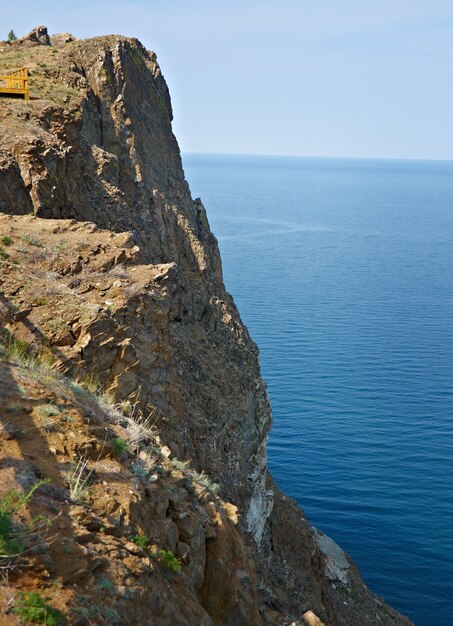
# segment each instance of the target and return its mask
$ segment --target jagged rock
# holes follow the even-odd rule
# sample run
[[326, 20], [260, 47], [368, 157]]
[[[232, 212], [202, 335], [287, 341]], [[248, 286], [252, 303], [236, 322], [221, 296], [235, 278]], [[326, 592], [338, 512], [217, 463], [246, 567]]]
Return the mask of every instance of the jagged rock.
[[51, 46], [52, 45], [56, 45], [70, 43], [77, 40], [78, 38], [73, 35], [69, 33], [56, 33], [58, 34], [53, 34], [50, 39]]
[[343, 550], [329, 537], [323, 533], [316, 531], [314, 536], [316, 542], [326, 558], [325, 567], [325, 574], [328, 579], [332, 581], [338, 581], [346, 586], [349, 580], [348, 572], [350, 569], [350, 565]]
[[313, 611], [307, 611], [303, 616], [304, 623], [308, 626], [324, 626], [324, 624], [316, 615]]
[[51, 43], [46, 26], [38, 26], [35, 28], [22, 38], [16, 41], [22, 44], [31, 45], [45, 45], [49, 46]]

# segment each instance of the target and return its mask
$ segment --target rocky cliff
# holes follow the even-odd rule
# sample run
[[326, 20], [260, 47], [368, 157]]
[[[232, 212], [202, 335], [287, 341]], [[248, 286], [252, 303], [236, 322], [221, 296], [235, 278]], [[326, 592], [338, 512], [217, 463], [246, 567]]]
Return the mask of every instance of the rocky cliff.
[[[39, 545], [30, 544], [23, 555], [12, 555], [4, 562], [8, 577], [2, 588], [5, 623], [16, 623], [18, 591], [43, 590], [74, 624], [285, 624], [295, 620], [312, 625], [319, 619], [330, 625], [399, 624], [410, 623], [367, 590], [351, 560], [328, 538], [312, 528], [296, 505], [278, 491], [267, 471], [266, 441], [272, 417], [265, 385], [260, 375], [258, 352], [223, 285], [220, 255], [201, 200], [192, 200], [171, 126], [172, 114], [169, 93], [155, 56], [134, 39], [112, 36], [80, 41], [61, 35], [42, 45], [42, 36], [0, 46], [0, 70], [26, 65], [31, 71], [31, 101], [1, 100], [0, 185], [0, 274], [3, 359], [0, 494], [7, 498], [13, 488], [26, 494], [37, 480], [49, 478], [23, 507], [11, 512], [13, 527], [30, 529], [35, 510], [49, 522], [46, 533], [29, 532]], [[71, 486], [78, 468], [84, 490], [78, 495]]]

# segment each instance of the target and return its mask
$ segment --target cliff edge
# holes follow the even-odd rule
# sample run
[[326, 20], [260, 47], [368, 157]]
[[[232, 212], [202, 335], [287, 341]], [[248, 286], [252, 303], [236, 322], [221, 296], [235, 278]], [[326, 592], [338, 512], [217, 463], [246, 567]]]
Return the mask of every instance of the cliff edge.
[[[114, 35], [81, 41], [67, 35], [0, 44], [0, 70], [23, 66], [30, 68], [30, 102], [2, 98], [0, 113], [0, 302], [3, 404], [0, 435], [0, 508], [10, 521], [8, 542], [27, 530], [22, 550], [0, 556], [9, 575], [0, 585], [4, 624], [19, 623], [18, 604], [32, 592], [42, 593], [74, 624], [216, 624], [235, 625], [270, 624], [389, 625], [411, 623], [367, 590], [350, 558], [329, 538], [312, 528], [297, 505], [278, 491], [267, 470], [266, 445], [272, 414], [259, 366], [258, 351], [223, 284], [220, 255], [201, 200], [192, 200], [171, 126], [172, 112], [169, 93], [155, 56], [134, 39]], [[31, 495], [22, 506], [7, 509], [12, 492]], [[38, 514], [47, 524], [34, 525]]]

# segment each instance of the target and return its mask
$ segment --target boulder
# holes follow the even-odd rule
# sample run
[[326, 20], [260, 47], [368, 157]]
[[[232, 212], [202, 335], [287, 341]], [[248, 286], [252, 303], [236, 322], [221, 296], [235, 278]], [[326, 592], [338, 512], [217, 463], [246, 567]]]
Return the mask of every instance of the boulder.
[[26, 35], [18, 41], [20, 43], [36, 45], [51, 45], [51, 43], [46, 26], [41, 25], [36, 27]]

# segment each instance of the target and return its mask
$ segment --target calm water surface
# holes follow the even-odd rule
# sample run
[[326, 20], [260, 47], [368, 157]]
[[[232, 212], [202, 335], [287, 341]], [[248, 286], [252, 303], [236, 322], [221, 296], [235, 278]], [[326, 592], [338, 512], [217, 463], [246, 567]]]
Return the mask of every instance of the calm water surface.
[[301, 504], [314, 525], [326, 532], [355, 558], [368, 585], [420, 626], [450, 626], [453, 620], [453, 162], [438, 162], [195, 155], [184, 155], [185, 172], [194, 196], [202, 196], [221, 249], [226, 284], [260, 349], [263, 374], [269, 386], [274, 418], [269, 447], [269, 465], [279, 486]]

